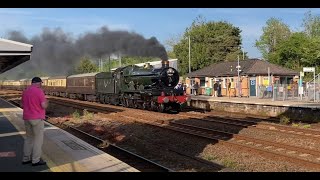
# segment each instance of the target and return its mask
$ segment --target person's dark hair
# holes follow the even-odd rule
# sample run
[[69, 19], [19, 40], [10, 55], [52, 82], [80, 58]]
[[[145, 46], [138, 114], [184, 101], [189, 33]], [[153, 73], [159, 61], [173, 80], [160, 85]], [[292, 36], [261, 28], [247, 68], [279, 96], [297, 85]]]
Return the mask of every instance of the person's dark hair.
[[35, 78], [32, 78], [31, 82], [34, 83], [42, 83], [42, 82], [41, 78], [37, 77], [33, 77]]

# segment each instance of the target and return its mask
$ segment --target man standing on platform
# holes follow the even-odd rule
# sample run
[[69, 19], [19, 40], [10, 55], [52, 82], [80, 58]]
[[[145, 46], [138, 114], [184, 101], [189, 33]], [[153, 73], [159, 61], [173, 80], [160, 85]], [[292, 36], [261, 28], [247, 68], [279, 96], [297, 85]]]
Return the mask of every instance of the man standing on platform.
[[48, 106], [48, 102], [45, 97], [43, 90], [41, 89], [42, 85], [42, 80], [38, 77], [34, 77], [32, 80], [31, 85], [23, 92], [21, 100], [21, 106], [23, 109], [23, 119], [25, 124], [26, 134], [26, 138], [24, 142], [23, 153], [23, 157], [22, 164], [28, 164], [32, 163], [32, 166], [46, 165], [46, 162], [41, 159], [43, 139], [44, 133], [44, 128], [45, 110]]
[[214, 92], [214, 97], [218, 97], [218, 83], [216, 80], [213, 86]]

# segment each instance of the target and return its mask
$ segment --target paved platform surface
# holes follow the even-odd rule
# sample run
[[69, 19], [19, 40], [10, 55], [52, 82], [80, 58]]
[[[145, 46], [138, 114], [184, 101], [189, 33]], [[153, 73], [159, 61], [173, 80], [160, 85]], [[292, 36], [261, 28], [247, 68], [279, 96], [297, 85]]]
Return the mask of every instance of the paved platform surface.
[[42, 158], [47, 162], [47, 165], [34, 167], [30, 164], [26, 165], [22, 165], [22, 152], [25, 132], [24, 123], [22, 119], [22, 109], [13, 106], [0, 98], [0, 172], [138, 172], [138, 170], [119, 160], [107, 154], [76, 137], [48, 123], [45, 123], [45, 128], [43, 150], [43, 154]]
[[263, 99], [252, 97], [246, 98], [248, 97], [216, 97], [201, 95], [196, 96], [192, 95], [191, 94], [192, 100], [203, 100], [207, 101], [224, 102], [238, 103], [249, 104], [266, 105], [277, 106], [294, 107], [313, 108], [320, 108], [320, 103], [309, 102], [301, 101], [272, 101], [272, 99]]

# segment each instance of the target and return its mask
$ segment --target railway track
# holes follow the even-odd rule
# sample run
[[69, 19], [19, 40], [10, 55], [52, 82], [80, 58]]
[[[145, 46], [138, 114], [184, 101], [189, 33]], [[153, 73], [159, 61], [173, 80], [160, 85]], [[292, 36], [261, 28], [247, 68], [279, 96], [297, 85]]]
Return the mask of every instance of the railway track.
[[[306, 149], [294, 146], [263, 140], [253, 138], [240, 135], [236, 135], [220, 131], [194, 126], [189, 125], [173, 121], [168, 124], [164, 124], [149, 122], [147, 120], [139, 118], [121, 115], [121, 116], [134, 121], [139, 121], [152, 126], [169, 129], [174, 131], [179, 132], [212, 140], [221, 143], [241, 148], [245, 148], [247, 150], [265, 154], [273, 158], [283, 158], [291, 162], [295, 163], [299, 163], [312, 168], [320, 169], [320, 152], [315, 150]], [[237, 126], [249, 127], [249, 128], [253, 125], [262, 122], [249, 121], [245, 121], [238, 119], [224, 118], [218, 119], [213, 120], [210, 118], [217, 118], [215, 117], [209, 117], [213, 122], [224, 123]], [[94, 111], [97, 112], [105, 111], [105, 108], [97, 108], [92, 105], [86, 105], [86, 108], [90, 108]], [[196, 117], [192, 116], [183, 114], [178, 115], [187, 117], [200, 120], [202, 118], [198, 116]], [[305, 136], [310, 136], [310, 130], [304, 130]], [[293, 133], [296, 131], [291, 131], [290, 127], [286, 127], [289, 133]], [[84, 107], [77, 102], [76, 106]], [[62, 105], [66, 105], [66, 101], [64, 101]], [[286, 130], [282, 129], [282, 131], [278, 130], [284, 133]], [[224, 122], [220, 119], [222, 119], [226, 122]], [[302, 134], [299, 131], [298, 134]]]
[[[177, 116], [188, 118], [192, 120], [198, 120], [208, 122], [212, 122], [232, 126], [251, 129], [252, 128], [260, 129], [265, 131], [276, 132], [287, 134], [293, 134], [298, 135], [302, 137], [309, 138], [319, 141], [320, 139], [320, 131], [315, 130], [311, 129], [306, 129], [291, 127], [286, 126], [273, 123], [272, 124], [264, 122], [258, 122], [262, 119], [254, 118], [249, 118], [252, 120], [247, 120], [239, 118], [232, 118], [224, 116], [216, 115], [193, 114], [189, 113], [182, 113], [174, 115]], [[73, 107], [81, 109], [86, 109], [89, 111], [96, 112], [109, 113], [116, 112], [120, 110], [124, 110], [128, 108], [118, 106], [114, 108], [109, 107], [105, 107], [109, 105], [99, 104], [81, 101], [50, 96], [50, 101], [54, 102], [54, 103], [62, 105], [71, 104]], [[269, 128], [262, 128], [256, 125], [262, 125], [269, 126]], [[155, 112], [149, 111], [147, 113], [153, 113]], [[144, 114], [143, 112], [140, 114]]]
[[98, 148], [108, 154], [120, 160], [133, 167], [142, 172], [172, 172], [174, 171], [157, 163], [151, 160], [145, 158], [139, 155], [132, 152], [133, 150], [129, 151], [130, 146], [125, 149], [109, 142], [101, 139], [95, 136], [89, 134], [79, 129], [69, 126], [63, 129], [65, 130], [81, 139]]
[[[232, 118], [216, 116], [208, 116], [190, 115], [180, 114], [177, 116], [185, 117], [196, 120], [198, 120], [206, 122], [213, 122], [228, 125], [234, 126], [238, 126], [242, 128], [246, 128], [251, 129], [255, 128], [256, 129], [260, 129], [265, 131], [276, 132], [287, 134], [293, 134], [298, 135], [302, 137], [309, 138], [319, 141], [320, 141], [320, 131], [311, 129], [306, 129], [291, 127], [283, 125], [272, 123], [260, 122], [248, 120], [237, 118]], [[259, 125], [263, 125], [268, 127], [270, 128], [264, 128], [257, 126]]]
[[144, 119], [140, 119], [127, 116], [121, 116], [136, 121], [143, 122], [146, 124], [157, 127], [168, 129], [173, 131], [178, 132], [211, 140], [216, 143], [220, 143], [245, 149], [250, 151], [254, 151], [260, 154], [262, 153], [267, 155], [272, 158], [281, 158], [285, 159], [290, 162], [302, 164], [306, 166], [320, 170], [320, 151], [312, 150], [284, 144], [278, 143], [271, 141], [262, 140], [245, 136], [240, 135], [236, 135], [229, 133], [224, 132], [200, 127], [188, 125], [181, 123], [174, 122], [174, 121], [167, 124], [150, 122]]

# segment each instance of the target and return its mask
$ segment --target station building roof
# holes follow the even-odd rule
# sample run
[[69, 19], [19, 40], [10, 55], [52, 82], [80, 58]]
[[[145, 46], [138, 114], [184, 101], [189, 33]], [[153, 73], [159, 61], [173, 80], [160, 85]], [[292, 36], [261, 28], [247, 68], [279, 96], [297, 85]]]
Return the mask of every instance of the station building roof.
[[[299, 75], [299, 72], [274, 64], [271, 63], [267, 61], [258, 59], [251, 59], [247, 60], [243, 60], [239, 61], [240, 67], [240, 75], [256, 76], [257, 75], [268, 75], [268, 67], [271, 74], [279, 76], [292, 76]], [[226, 62], [221, 62], [213, 64], [193, 72], [187, 74], [187, 77], [220, 77], [235, 76], [238, 74], [237, 70], [238, 62], [236, 61], [230, 61]]]
[[18, 42], [0, 38], [0, 73], [2, 73], [11, 69], [19, 65], [20, 64], [30, 60], [33, 45]]

